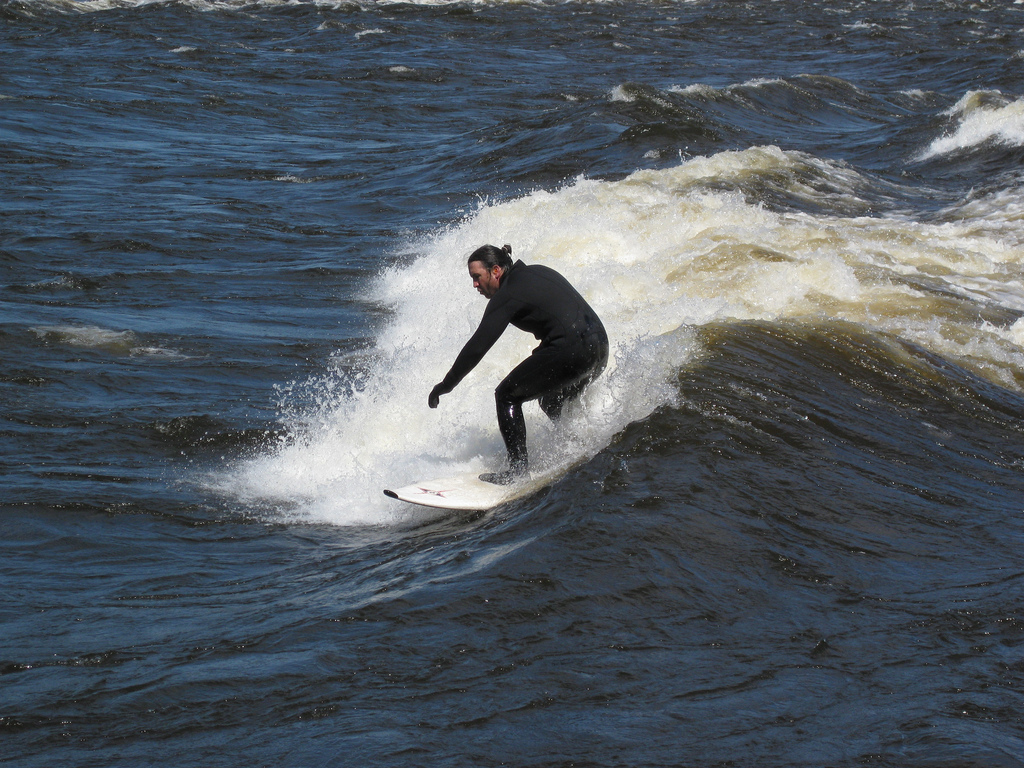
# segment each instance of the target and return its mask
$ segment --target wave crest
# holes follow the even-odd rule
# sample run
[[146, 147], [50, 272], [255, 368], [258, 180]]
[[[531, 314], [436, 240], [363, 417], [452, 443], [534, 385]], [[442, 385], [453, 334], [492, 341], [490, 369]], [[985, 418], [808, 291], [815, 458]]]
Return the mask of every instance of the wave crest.
[[995, 91], [971, 91], [964, 95], [947, 113], [957, 121], [955, 129], [950, 133], [935, 139], [927, 149], [918, 156], [917, 160], [927, 160], [935, 157], [973, 150], [989, 144], [1016, 147], [1024, 146], [1024, 99], [1012, 100]]
[[712, 323], [798, 321], [845, 322], [902, 338], [1005, 386], [1024, 390], [1024, 350], [1021, 346], [1024, 299], [1016, 277], [1024, 266], [1024, 250], [990, 229], [968, 221], [929, 225], [903, 217], [848, 217], [771, 210], [742, 193], [744, 185], [774, 185], [807, 195], [844, 194], [856, 199], [858, 186], [872, 183], [847, 167], [770, 146], [697, 158], [670, 169], [639, 171], [617, 182], [581, 178], [554, 192], [540, 191], [510, 201], [485, 203], [461, 222], [403, 246], [398, 265], [379, 276], [370, 295], [392, 313], [370, 348], [355, 358], [339, 358], [321, 379], [300, 386], [310, 407], [284, 410], [292, 438], [263, 456], [234, 467], [218, 484], [233, 495], [264, 501], [298, 517], [347, 524], [389, 524], [405, 513], [379, 491], [394, 480], [487, 468], [504, 455], [493, 417], [493, 388], [536, 342], [511, 330], [437, 411], [426, 409], [426, 397], [475, 328], [484, 307], [465, 273], [465, 256], [482, 243], [513, 243], [520, 258], [554, 267], [568, 276], [602, 316], [613, 342], [610, 369], [589, 389], [581, 412], [554, 428], [532, 406], [526, 410], [532, 451], [546, 464], [568, 467], [598, 453], [619, 430], [679, 396], [671, 382], [677, 370], [700, 360], [701, 347], [694, 330]]

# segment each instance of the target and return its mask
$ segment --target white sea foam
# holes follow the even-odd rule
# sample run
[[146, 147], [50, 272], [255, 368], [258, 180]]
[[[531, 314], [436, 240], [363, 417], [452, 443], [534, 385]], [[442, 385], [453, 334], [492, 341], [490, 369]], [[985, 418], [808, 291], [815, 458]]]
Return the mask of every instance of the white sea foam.
[[120, 331], [94, 326], [58, 325], [33, 327], [29, 329], [46, 342], [77, 347], [102, 349], [115, 354], [142, 356], [182, 357], [182, 353], [169, 349], [143, 344], [133, 331]]
[[[578, 180], [555, 192], [540, 191], [508, 202], [485, 203], [462, 223], [406, 245], [407, 261], [382, 275], [371, 288], [372, 296], [394, 312], [377, 336], [372, 354], [359, 367], [344, 359], [322, 379], [297, 386], [317, 408], [284, 408], [295, 440], [227, 472], [218, 485], [227, 492], [255, 503], [276, 505], [301, 519], [347, 524], [389, 524], [422, 513], [382, 497], [381, 488], [423, 477], [496, 466], [504, 454], [493, 414], [494, 385], [533, 347], [533, 339], [511, 328], [478, 367], [434, 412], [425, 407], [428, 394], [474, 329], [485, 306], [471, 287], [463, 260], [482, 243], [513, 243], [516, 257], [554, 267], [569, 277], [603, 317], [613, 343], [610, 369], [589, 390], [580, 409], [558, 427], [552, 427], [533, 404], [526, 407], [533, 458], [541, 464], [567, 466], [598, 453], [621, 428], [678, 397], [671, 378], [679, 369], [700, 359], [696, 328], [710, 322], [748, 319], [794, 321], [844, 320], [895, 334], [955, 360], [998, 382], [1015, 387], [1024, 368], [1024, 329], [1011, 310], [1024, 308], [1024, 249], [987, 221], [925, 224], [901, 218], [847, 218], [767, 211], [736, 192], [706, 190], [740, 178], [792, 176], [793, 185], [809, 168], [807, 156], [768, 147], [693, 159], [673, 169], [639, 171], [620, 181]], [[1003, 308], [1004, 323], [981, 319], [981, 307]], [[853, 173], [820, 163], [816, 173]]]
[[752, 88], [761, 88], [765, 86], [783, 85], [787, 83], [785, 80], [777, 78], [754, 78], [743, 83], [739, 86], [733, 86], [731, 87]]
[[921, 100], [928, 98], [928, 92], [917, 88], [905, 89], [899, 93], [914, 99]]
[[59, 325], [55, 326], [41, 326], [30, 329], [41, 338], [77, 346], [90, 347], [118, 347], [130, 350], [137, 340], [134, 334], [130, 331], [116, 331], [99, 327], [85, 326]]
[[713, 98], [719, 94], [719, 90], [709, 85], [701, 83], [695, 83], [685, 86], [671, 86], [668, 90], [672, 93], [676, 93], [689, 96], [699, 97], [707, 99]]
[[608, 97], [611, 102], [620, 102], [631, 103], [636, 100], [636, 96], [632, 93], [623, 85], [618, 85], [613, 88]]
[[297, 184], [305, 184], [312, 183], [318, 180], [318, 177], [302, 177], [291, 174], [284, 174], [274, 177], [273, 181]]
[[[779, 87], [799, 87], [800, 81], [810, 81], [831, 79], [838, 83], [839, 79], [807, 75], [797, 75], [790, 79], [783, 79], [757, 78], [719, 88], [703, 83], [695, 83], [683, 86], [675, 85], [668, 88], [668, 92], [706, 100], [712, 100], [725, 96], [744, 99], [746, 91], [757, 91], [763, 89], [775, 89]], [[853, 87], [848, 83], [843, 83], [847, 88]]]
[[652, 89], [644, 89], [626, 84], [622, 84], [614, 87], [608, 94], [608, 100], [614, 102], [633, 103], [637, 101], [641, 93], [644, 93], [646, 98], [664, 108], [671, 108], [672, 105], [656, 91]]
[[922, 160], [963, 150], [972, 149], [990, 141], [1009, 146], [1024, 146], [1024, 99], [1009, 101], [997, 93], [973, 91], [966, 94], [949, 112], [959, 120], [953, 133], [935, 139], [927, 149], [919, 155], [918, 159]]

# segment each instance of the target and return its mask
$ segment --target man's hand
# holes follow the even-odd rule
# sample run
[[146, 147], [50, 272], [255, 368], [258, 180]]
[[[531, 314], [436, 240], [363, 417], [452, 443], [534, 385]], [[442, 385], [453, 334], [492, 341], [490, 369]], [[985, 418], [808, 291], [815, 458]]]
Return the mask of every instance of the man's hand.
[[429, 396], [428, 403], [429, 408], [434, 409], [438, 408], [440, 396], [448, 393], [443, 388], [441, 384], [434, 387]]

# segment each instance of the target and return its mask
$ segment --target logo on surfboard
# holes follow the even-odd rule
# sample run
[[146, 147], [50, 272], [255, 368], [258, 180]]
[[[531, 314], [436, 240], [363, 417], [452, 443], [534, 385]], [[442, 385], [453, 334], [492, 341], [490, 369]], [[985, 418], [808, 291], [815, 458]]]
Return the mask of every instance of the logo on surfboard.
[[422, 493], [436, 496], [442, 498], [446, 498], [444, 494], [450, 493], [458, 489], [433, 490], [423, 487], [417, 486], [418, 490]]

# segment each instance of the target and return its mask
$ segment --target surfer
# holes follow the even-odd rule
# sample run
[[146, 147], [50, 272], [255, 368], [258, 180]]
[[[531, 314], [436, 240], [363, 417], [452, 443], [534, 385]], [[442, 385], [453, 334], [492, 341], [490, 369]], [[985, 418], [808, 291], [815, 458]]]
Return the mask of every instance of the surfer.
[[508, 374], [495, 390], [498, 424], [508, 455], [508, 468], [504, 471], [481, 474], [479, 479], [504, 486], [525, 475], [528, 468], [525, 422], [522, 411], [523, 402], [538, 400], [540, 408], [552, 421], [559, 418], [566, 403], [580, 396], [588, 384], [598, 377], [607, 363], [609, 347], [607, 334], [598, 316], [583, 298], [561, 274], [543, 265], [526, 265], [520, 260], [513, 263], [511, 246], [484, 245], [468, 257], [469, 274], [477, 291], [489, 300], [478, 328], [459, 354], [446, 376], [429, 394], [428, 404], [431, 409], [438, 406], [440, 396], [450, 393], [480, 361], [510, 324], [535, 336], [542, 343]]

